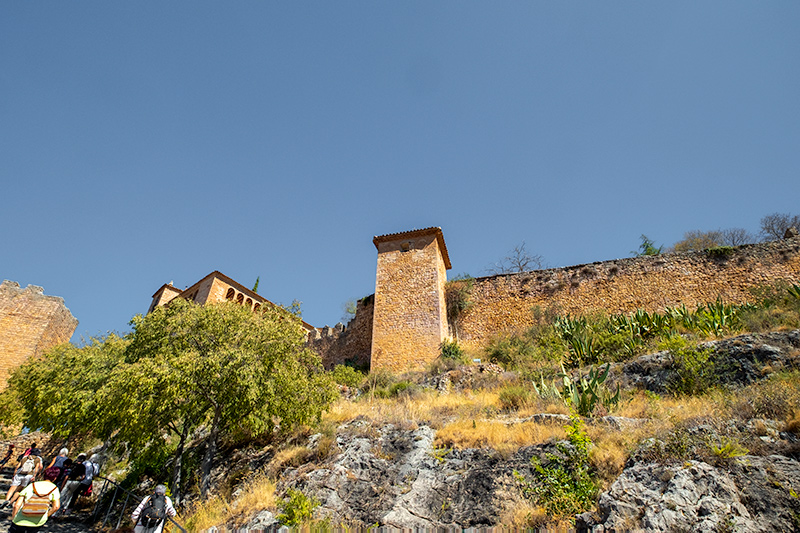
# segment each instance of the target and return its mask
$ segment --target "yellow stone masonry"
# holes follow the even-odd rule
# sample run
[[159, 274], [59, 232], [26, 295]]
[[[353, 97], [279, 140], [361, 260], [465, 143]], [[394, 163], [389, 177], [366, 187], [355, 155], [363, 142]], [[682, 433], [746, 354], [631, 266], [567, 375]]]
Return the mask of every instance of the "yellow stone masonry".
[[400, 371], [421, 367], [438, 357], [441, 343], [447, 335], [447, 323], [444, 296], [444, 287], [449, 260], [440, 227], [376, 237], [373, 242], [378, 250], [378, 254], [372, 335], [371, 370], [383, 368]]
[[460, 341], [466, 345], [483, 346], [498, 333], [525, 330], [533, 325], [533, 309], [537, 306], [543, 309], [553, 306], [562, 313], [582, 314], [597, 311], [612, 313], [629, 313], [641, 308], [651, 312], [683, 304], [690, 308], [720, 299], [728, 303], [742, 303], [754, 301], [752, 289], [782, 280], [791, 283], [800, 283], [800, 237], [778, 241], [721, 249], [717, 253], [704, 251], [631, 258], [567, 267], [476, 279], [472, 293], [473, 305], [464, 312], [459, 322]]
[[0, 390], [5, 388], [10, 372], [29, 358], [41, 355], [46, 350], [61, 343], [68, 342], [79, 323], [65, 306], [62, 298], [44, 295], [41, 287], [30, 285], [22, 290], [17, 283], [6, 280], [0, 286]]

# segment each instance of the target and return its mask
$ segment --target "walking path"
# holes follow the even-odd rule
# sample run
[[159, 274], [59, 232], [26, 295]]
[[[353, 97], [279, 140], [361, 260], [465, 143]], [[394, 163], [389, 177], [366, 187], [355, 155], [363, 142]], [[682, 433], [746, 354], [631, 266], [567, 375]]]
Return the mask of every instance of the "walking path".
[[[85, 533], [95, 531], [83, 522], [90, 516], [90, 512], [85, 512], [78, 511], [75, 515], [59, 519], [50, 518], [40, 531], [42, 533]], [[16, 464], [16, 457], [24, 451], [31, 443], [37, 439], [37, 435], [23, 435], [3, 444], [10, 442], [15, 444], [15, 456], [9, 463], [0, 470], [0, 501], [4, 501], [12, 481], [14, 468]], [[0, 533], [7, 533], [11, 523], [11, 506], [5, 506], [0, 511]], [[0, 458], [5, 455], [6, 445], [0, 445]]]

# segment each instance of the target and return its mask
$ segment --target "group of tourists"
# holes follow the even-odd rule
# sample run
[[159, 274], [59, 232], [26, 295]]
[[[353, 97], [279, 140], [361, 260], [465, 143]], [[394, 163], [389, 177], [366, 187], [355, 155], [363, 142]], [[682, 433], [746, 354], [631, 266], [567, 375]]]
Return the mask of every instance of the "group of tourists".
[[[68, 515], [70, 506], [82, 495], [91, 495], [93, 480], [99, 473], [98, 455], [94, 454], [88, 458], [83, 452], [73, 460], [68, 457], [69, 450], [63, 447], [46, 468], [37, 443], [33, 444], [18, 457], [11, 486], [0, 507], [12, 506], [10, 533], [35, 533], [47, 522], [48, 518]], [[174, 517], [176, 512], [164, 485], [157, 485], [153, 494], [143, 499], [132, 515], [135, 526], [135, 533], [161, 533], [167, 516]], [[5, 466], [14, 455], [14, 444], [9, 444], [6, 454], [0, 461], [0, 467]]]
[[[93, 478], [99, 474], [98, 458], [96, 454], [87, 459], [86, 454], [80, 453], [75, 460], [68, 457], [69, 452], [67, 448], [62, 448], [46, 467], [37, 443], [34, 443], [18, 457], [11, 485], [2, 506], [12, 506], [11, 515], [12, 524], [9, 529], [9, 533], [33, 533], [46, 523], [48, 518], [59, 513], [63, 515], [67, 514], [71, 505], [79, 496], [91, 494]], [[7, 464], [14, 454], [14, 445], [10, 444], [0, 466]]]

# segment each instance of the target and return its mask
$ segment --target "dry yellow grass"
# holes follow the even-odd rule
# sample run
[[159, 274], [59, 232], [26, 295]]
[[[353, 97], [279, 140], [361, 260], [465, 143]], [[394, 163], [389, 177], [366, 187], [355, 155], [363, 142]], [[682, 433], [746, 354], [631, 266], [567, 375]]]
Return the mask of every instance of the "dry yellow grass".
[[277, 452], [270, 462], [267, 468], [267, 473], [270, 477], [274, 477], [283, 469], [287, 467], [297, 467], [309, 461], [314, 454], [308, 447], [302, 446], [293, 446]]
[[784, 430], [794, 433], [796, 435], [800, 435], [800, 410], [794, 410], [791, 416], [786, 420]]
[[340, 400], [333, 404], [325, 416], [325, 420], [340, 424], [354, 419], [360, 416], [405, 427], [425, 424], [435, 428], [440, 427], [453, 418], [475, 418], [487, 412], [496, 412], [500, 409], [496, 393], [482, 391], [463, 394], [440, 394], [435, 391], [426, 391], [411, 397], [391, 398], [387, 399], [363, 397], [356, 401]]
[[247, 488], [234, 503], [237, 515], [243, 517], [249, 517], [256, 513], [266, 509], [275, 511], [276, 505], [275, 491], [276, 487], [275, 482], [265, 476], [259, 476], [247, 485]]
[[245, 485], [245, 490], [238, 498], [231, 502], [227, 502], [216, 496], [212, 497], [207, 500], [196, 505], [185, 519], [185, 527], [190, 533], [203, 531], [213, 526], [219, 526], [229, 523], [236, 525], [242, 525], [255, 513], [266, 509], [274, 512], [276, 508], [275, 489], [275, 483], [263, 475], [259, 475]]
[[566, 435], [563, 427], [557, 425], [528, 422], [509, 424], [499, 420], [459, 420], [446, 425], [437, 432], [434, 446], [442, 448], [492, 448], [504, 453], [511, 453], [523, 446], [543, 443], [555, 439], [563, 439]]

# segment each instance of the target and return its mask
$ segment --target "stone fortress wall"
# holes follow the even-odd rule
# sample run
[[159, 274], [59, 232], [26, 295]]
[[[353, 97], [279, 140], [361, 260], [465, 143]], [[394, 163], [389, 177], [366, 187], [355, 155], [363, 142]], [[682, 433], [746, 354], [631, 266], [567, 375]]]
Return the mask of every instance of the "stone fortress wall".
[[746, 303], [754, 300], [752, 289], [783, 280], [790, 283], [800, 283], [800, 237], [736, 247], [628, 258], [567, 267], [480, 278], [475, 280], [471, 296], [472, 305], [459, 317], [459, 340], [466, 345], [481, 346], [501, 332], [525, 330], [533, 325], [533, 310], [537, 305], [542, 309], [553, 307], [563, 314], [570, 313], [574, 315], [602, 311], [609, 313], [631, 313], [639, 309], [651, 312], [682, 305], [691, 308], [720, 299], [727, 303]]
[[42, 287], [30, 285], [23, 289], [15, 282], [4, 280], [0, 286], [0, 390], [4, 389], [10, 371], [21, 364], [30, 357], [38, 356], [48, 349], [61, 343], [68, 342], [78, 325], [78, 321], [65, 306], [63, 298], [44, 295]]
[[308, 335], [308, 346], [313, 350], [322, 355], [325, 368], [329, 370], [340, 364], [346, 364], [358, 369], [364, 370], [370, 368], [374, 305], [374, 294], [357, 301], [356, 314], [346, 325], [339, 323], [332, 327], [317, 328]]
[[[609, 313], [631, 313], [638, 309], [657, 311], [683, 304], [690, 308], [720, 299], [727, 303], [743, 303], [754, 300], [752, 289], [780, 281], [800, 284], [800, 237], [792, 236], [783, 240], [718, 249], [617, 259], [567, 267], [477, 278], [470, 294], [471, 306], [460, 315], [458, 324], [443, 334], [431, 329], [420, 318], [429, 313], [434, 321], [440, 311], [429, 304], [444, 297], [444, 286], [437, 283], [423, 289], [430, 298], [427, 303], [417, 305], [408, 295], [409, 286], [396, 286], [405, 309], [400, 313], [386, 313], [386, 306], [379, 297], [372, 306], [359, 306], [355, 318], [346, 326], [327, 329], [327, 341], [312, 341], [312, 347], [321, 354], [326, 368], [351, 360], [364, 361], [367, 346], [371, 345], [371, 369], [386, 368], [396, 371], [417, 368], [434, 359], [439, 352], [430, 349], [457, 330], [459, 342], [468, 347], [479, 348], [501, 333], [523, 330], [533, 325], [535, 308], [552, 308], [563, 314], [570, 313], [574, 315], [602, 311]], [[425, 276], [440, 264], [441, 257], [417, 255], [414, 262], [392, 263], [407, 276]], [[394, 350], [391, 362], [376, 354], [375, 338], [384, 334], [383, 350]], [[408, 343], [408, 339], [423, 337], [427, 347], [423, 352]], [[379, 248], [378, 284], [380, 288], [382, 253]], [[448, 256], [440, 235], [438, 251]], [[392, 337], [387, 336], [380, 329], [388, 329]], [[373, 316], [382, 316], [380, 323], [374, 321]], [[409, 273], [418, 268], [418, 274]]]

